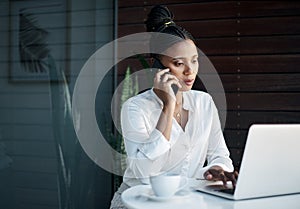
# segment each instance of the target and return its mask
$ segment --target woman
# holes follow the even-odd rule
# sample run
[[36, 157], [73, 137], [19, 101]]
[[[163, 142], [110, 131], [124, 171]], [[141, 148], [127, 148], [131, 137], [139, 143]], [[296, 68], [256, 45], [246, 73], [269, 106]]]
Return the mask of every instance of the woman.
[[[152, 54], [153, 60], [162, 67], [155, 75], [153, 88], [126, 101], [123, 106], [121, 116], [122, 133], [124, 138], [127, 155], [127, 168], [125, 172], [122, 185], [115, 194], [110, 208], [125, 208], [121, 201], [120, 196], [123, 191], [132, 186], [149, 182], [149, 176], [161, 173], [175, 173], [192, 178], [200, 178], [208, 180], [222, 180], [225, 185], [228, 180], [235, 185], [237, 174], [232, 172], [233, 168], [220, 126], [217, 110], [211, 96], [203, 92], [191, 90], [197, 74], [199, 65], [197, 48], [191, 34], [173, 22], [173, 15], [165, 6], [155, 6], [149, 14], [146, 23], [148, 32], [158, 32], [179, 38], [172, 40], [165, 38], [161, 41], [157, 35], [153, 36], [149, 47], [155, 51], [160, 50], [161, 54]], [[203, 167], [206, 160], [208, 165]]]

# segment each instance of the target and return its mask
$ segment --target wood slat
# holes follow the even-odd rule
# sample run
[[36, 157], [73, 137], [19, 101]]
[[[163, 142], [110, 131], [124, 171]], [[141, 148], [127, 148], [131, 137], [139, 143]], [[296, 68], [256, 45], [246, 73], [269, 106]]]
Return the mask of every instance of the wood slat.
[[[221, 75], [220, 78], [226, 92], [300, 92], [300, 74], [244, 74], [240, 75]], [[209, 75], [203, 75], [211, 83], [217, 82]]]
[[50, 108], [50, 97], [48, 91], [47, 93], [39, 94], [34, 93], [28, 94], [23, 93], [23, 94], [2, 93], [0, 93], [0, 98], [1, 102], [0, 104], [0, 108], [30, 108], [45, 109]]
[[57, 205], [53, 205], [41, 204], [25, 203], [16, 203], [16, 208], [21, 209], [57, 209], [58, 207]]
[[198, 39], [196, 40], [198, 48], [204, 52], [207, 56], [214, 55], [237, 55], [240, 48], [240, 40], [239, 42], [237, 38], [214, 38], [208, 39], [204, 38], [206, 39]]
[[[226, 92], [300, 92], [300, 74], [298, 73], [290, 74], [292, 73], [278, 74], [266, 74], [261, 73], [257, 74], [223, 74], [219, 75], [223, 85]], [[140, 62], [136, 59], [129, 59], [124, 61], [118, 65], [118, 74], [121, 80], [129, 66], [132, 73], [137, 71], [143, 69], [143, 67]], [[199, 76], [207, 82], [212, 83], [219, 81], [214, 80], [214, 75], [204, 74], [200, 72]], [[195, 82], [194, 89], [202, 89], [202, 83]]]
[[52, 206], [58, 206], [58, 198], [57, 191], [46, 190], [36, 189], [29, 189], [17, 188], [15, 191], [16, 198], [17, 200], [16, 204], [24, 203], [26, 204], [30, 204], [30, 203], [34, 205], [38, 204]]
[[300, 111], [300, 93], [239, 93], [227, 93], [226, 96], [227, 102], [227, 106], [228, 110], [235, 110], [240, 111], [244, 110], [251, 111]]
[[136, 33], [145, 32], [146, 32], [146, 28], [144, 24], [131, 24], [129, 25], [119, 25], [118, 28], [118, 37], [120, 38], [124, 36]]
[[212, 62], [218, 72], [222, 74], [225, 73], [236, 73], [238, 74], [249, 73], [300, 73], [300, 68], [296, 67], [300, 65], [300, 55], [298, 54], [291, 55], [255, 55], [233, 56], [209, 56], [210, 61]]
[[[192, 34], [195, 38], [210, 37], [234, 36], [236, 36], [238, 31], [236, 20], [213, 20], [209, 21], [196, 21], [180, 22], [182, 21], [175, 22], [179, 25], [183, 27], [187, 30], [192, 33]], [[119, 37], [135, 33], [144, 32], [146, 32], [146, 26], [143, 24], [131, 24], [127, 25], [120, 25], [119, 28], [118, 33]]]
[[[258, 92], [256, 93], [269, 92], [278, 93], [283, 92], [281, 93], [288, 92], [300, 92], [300, 74], [274, 74], [276, 75], [270, 74], [265, 75], [243, 75], [239, 76], [233, 75], [221, 75], [220, 77], [224, 90], [228, 93], [232, 92], [239, 93], [243, 93], [248, 92], [253, 93]], [[218, 80], [213, 79], [216, 77], [207, 76], [201, 75], [200, 74], [200, 78], [204, 79], [205, 83], [201, 82], [197, 79], [194, 85], [193, 89], [202, 90], [207, 89], [205, 84], [209, 84], [210, 86], [210, 92], [218, 92], [218, 89], [213, 90], [212, 86], [216, 86], [216, 89], [219, 84]], [[152, 78], [148, 78], [145, 73], [144, 77], [140, 76], [138, 78], [141, 85], [144, 80], [153, 80]], [[124, 79], [124, 75], [118, 75], [118, 81], [120, 82]]]
[[286, 16], [299, 15], [300, 13], [300, 2], [298, 1], [285, 1], [281, 0], [283, 1], [239, 1], [239, 9], [240, 17], [256, 17], [275, 16]]
[[[236, 59], [241, 59], [241, 56], [250, 55], [259, 55], [257, 56], [266, 55], [275, 55], [282, 54], [287, 55], [292, 54], [296, 54], [296, 55], [300, 53], [300, 35], [293, 36], [278, 36], [256, 37], [244, 37], [236, 38], [232, 37], [220, 38], [205, 38], [196, 40], [198, 48], [208, 57], [215, 56], [237, 56]], [[140, 44], [137, 41], [133, 44]]]
[[11, 150], [8, 150], [8, 154], [11, 155], [29, 156], [42, 157], [52, 157], [56, 156], [55, 147], [56, 146], [54, 142], [49, 142], [29, 141], [13, 141], [11, 147], [12, 145]]
[[219, 19], [232, 18], [237, 17], [238, 10], [237, 2], [233, 1], [214, 1], [210, 2], [203, 2], [192, 4], [171, 5], [167, 7], [173, 12], [175, 16], [174, 20], [177, 21], [189, 21], [193, 20], [214, 19]]
[[[300, 68], [296, 67], [300, 65], [300, 54], [296, 54], [292, 55], [286, 54], [288, 55], [258, 55], [228, 56], [208, 56], [209, 59], [214, 66], [216, 70], [220, 74], [231, 74], [235, 73], [240, 75], [243, 74], [252, 74], [281, 73], [300, 73]], [[143, 67], [137, 58], [130, 58], [118, 63], [118, 75], [125, 75], [126, 70], [129, 65], [133, 72], [144, 68]], [[205, 69], [201, 69], [201, 62], [200, 64], [200, 72], [205, 72]], [[151, 62], [147, 59], [149, 64]]]
[[[125, 7], [137, 7], [148, 6], [153, 5], [162, 4], [162, 1], [160, 0], [149, 0], [145, 1], [137, 0], [119, 0], [118, 2], [118, 6], [120, 9]], [[182, 0], [164, 0], [163, 3], [164, 5], [171, 4], [182, 4]], [[183, 2], [187, 4], [190, 3], [196, 3], [204, 1], [207, 1], [205, 0], [186, 0]]]
[[[259, 36], [278, 35], [295, 35], [300, 33], [300, 17], [298, 16], [294, 16], [290, 17], [284, 17], [252, 18], [240, 19], [238, 22], [237, 27], [238, 35], [243, 36], [256, 36], [261, 35]], [[299, 14], [297, 15], [300, 15], [300, 11], [299, 9]]]
[[240, 53], [243, 54], [282, 54], [299, 53], [300, 51], [300, 36], [294, 35], [296, 36], [277, 36], [271, 37], [273, 36], [265, 37], [244, 37], [240, 38]]
[[224, 132], [224, 136], [226, 143], [229, 148], [244, 149], [247, 137], [248, 131], [249, 130], [226, 130], [225, 128]]
[[245, 55], [254, 54], [260, 55], [263, 54], [279, 54], [300, 53], [300, 36], [269, 36], [267, 37], [251, 37], [229, 38], [225, 38], [197, 39], [197, 45], [207, 56], [212, 55], [229, 55], [231, 54], [240, 55], [247, 54]]
[[[218, 80], [215, 75], [210, 75], [200, 74], [199, 79], [196, 79], [194, 84], [193, 89], [202, 90], [207, 89], [206, 87], [207, 85], [212, 86], [218, 86], [220, 82], [219, 80], [220, 78], [223, 86], [223, 90], [228, 93], [232, 92], [241, 93], [249, 92], [252, 93], [272, 92], [276, 93], [280, 92], [284, 93], [289, 92], [300, 92], [300, 74], [257, 74], [227, 75], [220, 75]], [[217, 90], [210, 89], [210, 92], [216, 92]]]
[[36, 172], [49, 173], [57, 173], [57, 160], [52, 158], [33, 157], [19, 156], [12, 156], [13, 161], [12, 168], [16, 171]]
[[149, 14], [149, 9], [148, 9], [145, 7], [142, 8], [138, 7], [137, 8], [133, 7], [128, 7], [130, 8], [119, 9], [118, 14], [118, 25], [129, 24], [139, 23], [143, 23], [146, 19], [148, 12]]
[[300, 123], [300, 113], [297, 109], [297, 111], [284, 112], [280, 111], [274, 111], [270, 112], [264, 111], [241, 111], [235, 110], [237, 111], [228, 111], [227, 113], [226, 124], [225, 128], [227, 129], [231, 129], [248, 130], [251, 124], [260, 123], [282, 124], [289, 123]]
[[49, 141], [47, 142], [52, 141], [53, 143], [53, 131], [51, 125], [42, 126], [40, 125], [18, 125], [14, 124], [9, 130], [12, 130], [12, 135], [10, 138], [12, 139], [26, 141], [44, 141], [42, 142]]
[[14, 184], [15, 187], [20, 188], [40, 189], [52, 190], [56, 191], [54, 190], [58, 189], [57, 180], [57, 175], [55, 174], [51, 174], [36, 172], [15, 172], [13, 176]]
[[[295, 35], [300, 33], [300, 17], [274, 17], [272, 18], [259, 18], [243, 19], [239, 20], [233, 19], [210, 20], [206, 21], [196, 21], [178, 22], [178, 25], [180, 25], [193, 34], [195, 38], [217, 37], [238, 36], [267, 36], [271, 34], [274, 35]], [[280, 25], [280, 27], [277, 26]]]
[[233, 161], [233, 166], [234, 164], [235, 169], [239, 169], [243, 155], [244, 150], [243, 149], [229, 148], [230, 156], [230, 157]]
[[[175, 14], [175, 21], [188, 20], [194, 20], [224, 18], [235, 18], [258, 17], [263, 17], [296, 16], [300, 14], [300, 3], [296, 1], [225, 1], [203, 2], [189, 3], [180, 1], [176, 2], [169, 0], [172, 5], [167, 5], [170, 10]], [[119, 24], [140, 23], [144, 21], [147, 15], [152, 7], [156, 2], [145, 4], [148, 6], [144, 6], [143, 1], [139, 2], [134, 1], [132, 2], [127, 2], [122, 5], [129, 5], [125, 8], [119, 8]]]
[[[205, 19], [230, 18], [234, 18], [237, 17], [237, 3], [233, 1], [222, 1], [218, 2], [212, 2], [194, 3], [176, 4], [168, 5], [168, 8], [173, 12], [175, 16], [174, 20], [179, 21], [188, 20], [186, 21]], [[146, 19], [148, 14], [153, 6], [145, 6], [143, 7], [131, 7], [119, 9], [118, 18], [118, 22], [121, 26], [122, 24], [143, 23]]]
[[[275, 35], [291, 35], [300, 34], [300, 17], [274, 17], [270, 18], [253, 18], [237, 20], [235, 19], [225, 19], [211, 20], [193, 21], [175, 22], [179, 25], [183, 27], [190, 32], [196, 38], [218, 37], [231, 36], [266, 36], [270, 34]], [[127, 25], [120, 25], [118, 29], [119, 38], [120, 37], [131, 34], [141, 32], [145, 32], [146, 28], [144, 24], [131, 24]], [[278, 27], [279, 24], [282, 27]]]

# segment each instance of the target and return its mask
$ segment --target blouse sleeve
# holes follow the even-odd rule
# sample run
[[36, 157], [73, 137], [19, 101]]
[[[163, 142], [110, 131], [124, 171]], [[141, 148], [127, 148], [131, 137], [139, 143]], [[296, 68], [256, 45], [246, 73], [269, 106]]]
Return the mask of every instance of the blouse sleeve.
[[[140, 106], [135, 101], [129, 100], [123, 104], [121, 114], [121, 118], [122, 134], [124, 139], [126, 152], [127, 152], [127, 165], [129, 168], [137, 178], [146, 178], [151, 174], [159, 173], [162, 167], [166, 161], [168, 156], [169, 151], [171, 147], [171, 141], [172, 140], [168, 141], [159, 130], [155, 129], [151, 130], [149, 123], [150, 117], [146, 115]], [[177, 133], [173, 131], [171, 138], [176, 137]]]
[[219, 118], [218, 111], [211, 97], [211, 102], [210, 106], [212, 119], [211, 122], [211, 127], [208, 139], [208, 144], [206, 157], [207, 161], [207, 166], [200, 169], [197, 176], [201, 178], [203, 178], [203, 176], [204, 172], [212, 166], [217, 165], [223, 168], [225, 171], [229, 171], [229, 172], [233, 171], [233, 168], [232, 161], [229, 156], [230, 156], [230, 154], [225, 142], [225, 141], [221, 127]]

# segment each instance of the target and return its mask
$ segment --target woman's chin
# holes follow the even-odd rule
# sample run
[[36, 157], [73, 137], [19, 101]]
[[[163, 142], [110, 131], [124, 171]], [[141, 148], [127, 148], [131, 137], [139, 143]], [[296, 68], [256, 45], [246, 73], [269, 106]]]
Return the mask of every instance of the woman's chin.
[[192, 88], [193, 87], [188, 87], [186, 86], [180, 89], [179, 90], [179, 91], [186, 92], [191, 90]]

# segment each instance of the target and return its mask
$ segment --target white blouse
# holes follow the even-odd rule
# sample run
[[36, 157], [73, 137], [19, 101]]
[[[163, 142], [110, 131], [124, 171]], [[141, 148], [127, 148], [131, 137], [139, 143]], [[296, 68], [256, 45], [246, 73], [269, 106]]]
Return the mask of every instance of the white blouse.
[[[232, 160], [229, 157], [229, 152], [226, 146], [221, 127], [217, 110], [211, 96], [204, 92], [191, 90], [187, 92], [183, 92], [183, 108], [189, 112], [188, 121], [184, 131], [173, 117], [171, 136], [169, 142], [156, 127], [158, 120], [162, 111], [163, 103], [152, 89], [127, 100], [123, 105], [121, 113], [121, 119], [122, 133], [124, 138], [127, 155], [127, 167], [123, 179], [124, 182], [131, 186], [144, 183], [149, 183], [149, 176], [164, 172], [176, 173], [193, 178], [203, 178], [203, 174], [207, 169], [213, 165], [218, 165], [228, 172], [233, 170]], [[207, 160], [207, 166], [203, 167], [206, 160]]]

